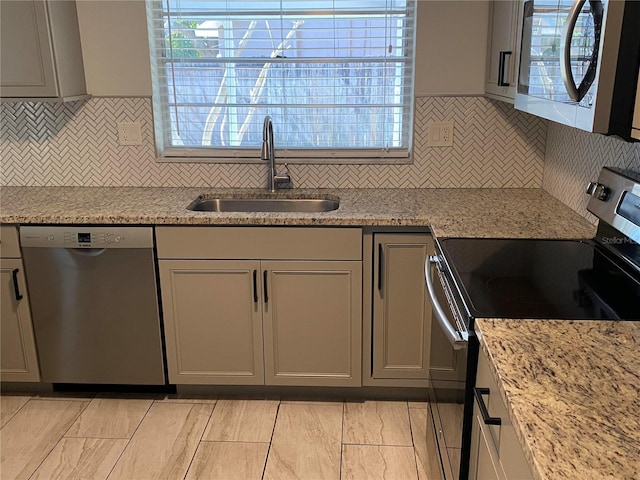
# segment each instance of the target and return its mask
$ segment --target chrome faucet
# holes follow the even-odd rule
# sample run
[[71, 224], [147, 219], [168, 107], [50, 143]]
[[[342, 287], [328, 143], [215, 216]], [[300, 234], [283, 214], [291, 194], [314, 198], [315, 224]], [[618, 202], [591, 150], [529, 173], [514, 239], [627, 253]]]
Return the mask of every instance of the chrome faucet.
[[275, 150], [273, 136], [273, 126], [271, 117], [267, 115], [264, 120], [263, 127], [263, 140], [261, 152], [261, 159], [269, 162], [268, 165], [268, 183], [267, 187], [270, 192], [275, 192], [279, 183], [289, 183], [291, 180], [287, 164], [284, 165], [287, 169], [287, 173], [282, 174], [278, 174], [276, 169], [275, 154]]

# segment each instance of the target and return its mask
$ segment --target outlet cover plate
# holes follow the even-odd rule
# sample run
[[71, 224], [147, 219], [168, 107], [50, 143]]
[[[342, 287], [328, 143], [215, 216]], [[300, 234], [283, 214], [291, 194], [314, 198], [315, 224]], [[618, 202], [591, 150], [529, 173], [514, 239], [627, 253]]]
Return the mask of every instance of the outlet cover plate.
[[141, 130], [141, 126], [140, 122], [117, 122], [118, 132], [118, 141], [119, 145], [142, 145]]
[[428, 125], [427, 146], [436, 147], [449, 147], [453, 146], [453, 141], [454, 121], [449, 121], [447, 122], [429, 122]]

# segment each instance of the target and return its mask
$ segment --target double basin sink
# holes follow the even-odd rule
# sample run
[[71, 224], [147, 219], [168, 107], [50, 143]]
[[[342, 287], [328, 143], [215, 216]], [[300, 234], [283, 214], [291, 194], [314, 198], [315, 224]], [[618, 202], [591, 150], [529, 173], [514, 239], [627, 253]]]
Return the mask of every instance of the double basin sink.
[[208, 212], [289, 212], [316, 213], [332, 211], [339, 208], [339, 201], [337, 197], [313, 195], [269, 194], [257, 194], [238, 196], [214, 196], [202, 195], [195, 199], [186, 209], [193, 211]]

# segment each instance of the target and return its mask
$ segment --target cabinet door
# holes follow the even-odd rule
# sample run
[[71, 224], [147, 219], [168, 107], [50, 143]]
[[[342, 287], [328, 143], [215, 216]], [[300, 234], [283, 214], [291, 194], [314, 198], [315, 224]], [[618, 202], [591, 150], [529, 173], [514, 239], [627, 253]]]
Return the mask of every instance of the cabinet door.
[[404, 378], [429, 379], [430, 338], [431, 332], [431, 311], [426, 293], [424, 277], [424, 267], [426, 256], [433, 251], [433, 244], [430, 235], [417, 233], [405, 234], [376, 234], [374, 242], [373, 345], [373, 378], [399, 379]]
[[263, 291], [265, 347], [265, 379], [267, 384], [282, 385], [361, 386], [361, 333], [362, 283], [361, 262], [349, 261], [263, 261]]
[[489, 39], [487, 55], [487, 66], [485, 90], [488, 96], [513, 103], [515, 97], [519, 56], [519, 51], [518, 47], [520, 31], [519, 26], [519, 14], [521, 7], [521, 1], [503, 1], [499, 0], [490, 2], [489, 25]]
[[469, 480], [504, 480], [504, 475], [496, 458], [492, 452], [494, 448], [491, 442], [491, 438], [487, 438], [486, 433], [482, 427], [482, 419], [478, 411], [477, 405], [474, 405], [472, 435], [470, 462]]
[[183, 384], [263, 384], [262, 325], [260, 291], [259, 261], [161, 260], [159, 264], [169, 378], [170, 383]]
[[55, 75], [51, 40], [48, 27], [48, 17], [44, 1], [23, 0], [25, 1], [6, 1], [0, 2], [1, 35], [0, 76], [0, 85], [3, 97], [57, 97], [57, 88]]
[[[0, 259], [0, 277], [1, 281], [0, 290], [1, 314], [0, 321], [1, 327], [0, 338], [1, 342], [0, 351], [1, 357], [0, 361], [2, 380], [10, 382], [38, 382], [40, 378], [34, 337], [23, 266], [21, 259]], [[16, 292], [16, 280], [18, 286]]]

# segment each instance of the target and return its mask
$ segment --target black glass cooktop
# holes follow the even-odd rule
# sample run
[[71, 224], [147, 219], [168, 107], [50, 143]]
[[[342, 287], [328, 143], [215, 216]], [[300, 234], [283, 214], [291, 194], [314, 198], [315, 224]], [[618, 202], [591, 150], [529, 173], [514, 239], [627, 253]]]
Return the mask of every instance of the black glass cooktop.
[[617, 319], [640, 320], [640, 283], [628, 273], [620, 268], [594, 244], [589, 242], [554, 240], [451, 239], [444, 239], [439, 242], [456, 283], [459, 287], [464, 301], [473, 317], [500, 318], [602, 319]]

